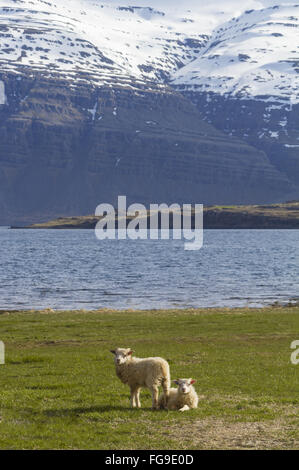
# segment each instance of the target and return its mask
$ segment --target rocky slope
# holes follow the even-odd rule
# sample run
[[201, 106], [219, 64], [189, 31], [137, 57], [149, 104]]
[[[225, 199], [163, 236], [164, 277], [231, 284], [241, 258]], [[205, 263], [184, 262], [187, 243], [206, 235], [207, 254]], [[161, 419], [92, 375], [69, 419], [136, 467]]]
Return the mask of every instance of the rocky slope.
[[[128, 195], [128, 202], [152, 203], [156, 202], [239, 203], [271, 202], [295, 197], [297, 193], [298, 158], [296, 150], [296, 91], [281, 104], [271, 89], [268, 96], [241, 96], [232, 90], [221, 93], [214, 79], [201, 65], [215, 45], [211, 43], [221, 23], [230, 20], [234, 2], [228, 2], [231, 8], [214, 13], [207, 2], [188, 2], [140, 1], [137, 7], [116, 1], [72, 0], [61, 2], [38, 0], [0, 0], [0, 224], [22, 224], [61, 215], [91, 213], [100, 202], [115, 202], [119, 194]], [[259, 134], [265, 107], [268, 107], [268, 127], [273, 134], [262, 139]], [[271, 120], [281, 119], [289, 106], [287, 122], [277, 130]], [[213, 89], [205, 90], [198, 73], [201, 68]], [[223, 43], [227, 42], [227, 32], [223, 32]]]

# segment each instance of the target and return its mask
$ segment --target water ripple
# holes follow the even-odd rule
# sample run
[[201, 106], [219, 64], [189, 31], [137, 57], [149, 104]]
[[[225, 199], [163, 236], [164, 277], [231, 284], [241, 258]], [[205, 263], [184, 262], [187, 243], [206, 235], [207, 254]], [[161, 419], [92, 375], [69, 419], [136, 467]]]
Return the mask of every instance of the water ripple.
[[92, 230], [60, 230], [56, 231], [36, 230], [0, 230], [0, 309], [40, 309], [44, 308], [65, 309], [131, 308], [142, 309], [201, 307], [223, 307], [260, 306], [278, 302], [299, 301], [299, 230], [206, 230], [204, 236], [204, 247], [198, 252], [183, 251], [183, 242], [178, 240], [162, 241], [145, 240], [141, 241], [98, 241]]

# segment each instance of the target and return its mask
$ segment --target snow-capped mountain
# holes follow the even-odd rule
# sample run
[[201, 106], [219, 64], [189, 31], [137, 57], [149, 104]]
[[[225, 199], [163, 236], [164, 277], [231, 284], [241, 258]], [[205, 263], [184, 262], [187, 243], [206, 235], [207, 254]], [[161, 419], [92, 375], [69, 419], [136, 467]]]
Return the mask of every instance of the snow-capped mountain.
[[191, 99], [198, 106], [204, 119], [231, 135], [237, 136], [265, 151], [273, 164], [285, 172], [292, 181], [298, 182], [299, 172], [299, 41], [299, 4], [278, 2], [280, 5], [272, 3], [269, 7], [256, 10], [250, 9], [215, 28], [206, 45], [201, 51], [197, 59], [188, 64], [174, 74], [171, 84]]
[[241, 6], [245, 11], [237, 17], [230, 16], [241, 11], [236, 1], [221, 2], [221, 9], [217, 6], [220, 2], [192, 1], [183, 2], [150, 0], [137, 2], [139, 6], [123, 5], [120, 1], [80, 0], [49, 1], [43, 0], [0, 0], [1, 47], [0, 62], [2, 70], [19, 72], [21, 67], [29, 67], [33, 70], [45, 71], [49, 74], [57, 72], [74, 81], [79, 73], [87, 74], [98, 86], [116, 80], [119, 84], [129, 77], [163, 82], [168, 77], [176, 85], [223, 94], [231, 94], [238, 97], [259, 96], [276, 96], [278, 101], [290, 100], [290, 104], [299, 102], [298, 83], [298, 5], [294, 4], [272, 6], [267, 8], [246, 10], [246, 5], [259, 6], [270, 2], [244, 1]]
[[[121, 189], [126, 195], [130, 186], [132, 198], [152, 202], [152, 190], [161, 200], [205, 202], [272, 202], [297, 197], [299, 193], [299, 73], [299, 5], [290, 1], [252, 0], [142, 0], [132, 3], [125, 0], [0, 0], [0, 220], [34, 214], [33, 221], [49, 215], [92, 212], [95, 205], [103, 200], [114, 200]], [[32, 196], [28, 196], [28, 186], [37, 190]]]
[[96, 0], [64, 0], [63, 2], [38, 0], [0, 0], [1, 47], [0, 62], [2, 69], [18, 72], [21, 66], [52, 74], [56, 72], [71, 80], [76, 80], [80, 73], [86, 74], [97, 86], [113, 82], [118, 84], [127, 83], [131, 80], [163, 80], [180, 67], [195, 59], [200, 49], [207, 41], [206, 27], [202, 26], [200, 32], [191, 12], [186, 9], [172, 13], [168, 6], [168, 14], [161, 10], [151, 6], [132, 6], [113, 1], [103, 2]]
[[279, 105], [287, 104], [291, 107], [299, 102], [299, 5], [291, 5], [275, 6], [259, 10], [247, 10], [239, 18], [234, 18], [223, 24], [214, 31], [206, 45], [201, 51], [197, 59], [191, 62], [177, 72], [173, 78], [173, 83], [189, 89], [214, 93], [224, 96], [231, 96], [240, 99], [248, 99], [253, 98], [272, 103], [274, 101]]

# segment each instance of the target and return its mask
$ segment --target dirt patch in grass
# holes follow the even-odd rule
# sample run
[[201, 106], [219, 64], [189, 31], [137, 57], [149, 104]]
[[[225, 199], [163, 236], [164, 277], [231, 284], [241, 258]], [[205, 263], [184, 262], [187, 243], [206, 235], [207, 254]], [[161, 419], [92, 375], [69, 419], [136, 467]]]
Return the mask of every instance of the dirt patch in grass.
[[171, 426], [171, 437], [177, 439], [183, 447], [187, 448], [212, 449], [224, 450], [229, 449], [233, 450], [242, 449], [254, 450], [259, 449], [299, 449], [299, 438], [292, 436], [297, 428], [298, 423], [294, 423], [284, 418], [276, 419], [272, 421], [252, 422], [229, 422], [216, 418], [205, 418], [186, 424], [181, 423], [175, 427]]

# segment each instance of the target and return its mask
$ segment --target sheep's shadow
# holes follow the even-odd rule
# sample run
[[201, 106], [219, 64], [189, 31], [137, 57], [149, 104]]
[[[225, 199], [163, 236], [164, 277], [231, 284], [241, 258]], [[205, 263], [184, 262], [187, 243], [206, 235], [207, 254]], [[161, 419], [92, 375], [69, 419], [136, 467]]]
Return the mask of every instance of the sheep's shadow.
[[128, 412], [136, 413], [140, 411], [152, 411], [152, 407], [143, 407], [139, 409], [135, 408], [117, 406], [105, 405], [98, 405], [100, 406], [78, 407], [74, 408], [54, 409], [49, 409], [43, 410], [43, 414], [49, 417], [73, 416], [76, 416], [87, 413], [105, 413], [113, 411]]

